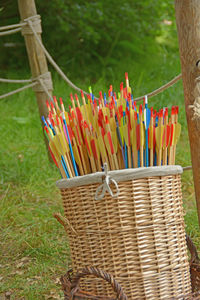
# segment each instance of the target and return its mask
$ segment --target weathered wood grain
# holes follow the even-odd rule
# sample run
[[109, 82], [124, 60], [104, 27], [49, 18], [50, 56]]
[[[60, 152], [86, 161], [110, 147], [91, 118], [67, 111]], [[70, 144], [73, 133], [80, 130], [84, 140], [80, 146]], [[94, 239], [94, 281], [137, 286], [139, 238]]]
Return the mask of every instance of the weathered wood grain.
[[200, 70], [198, 66], [198, 62], [200, 61], [200, 0], [175, 0], [176, 19], [179, 42], [180, 58], [181, 62], [183, 83], [185, 102], [185, 106], [187, 119], [189, 139], [190, 140], [191, 156], [193, 171], [194, 184], [196, 197], [197, 208], [198, 212], [199, 223], [200, 225], [200, 119], [193, 119], [194, 113], [192, 109], [189, 106], [194, 104], [195, 99], [200, 96], [200, 84], [199, 80], [195, 80], [200, 76]]
[[[46, 58], [44, 53], [42, 49], [35, 38], [33, 34], [27, 34], [29, 35], [24, 35], [25, 42], [30, 66], [32, 75], [33, 78], [48, 72], [48, 68]], [[37, 15], [36, 7], [35, 5], [35, 1], [33, 0], [18, 0], [19, 13], [20, 13], [21, 20], [23, 20], [29, 17]], [[48, 110], [46, 104], [47, 96], [45, 92], [41, 92], [35, 91], [40, 116], [40, 120], [41, 120], [41, 116], [45, 116], [45, 118], [48, 114]], [[46, 137], [45, 138], [44, 136], [47, 147], [48, 147], [48, 145]], [[38, 36], [41, 40], [41, 35], [42, 34], [38, 33]], [[52, 90], [48, 90], [51, 95], [52, 95]]]

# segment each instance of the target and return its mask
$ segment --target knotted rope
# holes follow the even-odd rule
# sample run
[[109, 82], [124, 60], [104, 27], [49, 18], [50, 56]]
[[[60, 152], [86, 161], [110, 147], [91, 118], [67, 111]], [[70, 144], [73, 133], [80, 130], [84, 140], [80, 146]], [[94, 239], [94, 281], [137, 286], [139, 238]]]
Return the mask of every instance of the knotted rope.
[[[39, 15], [35, 15], [25, 19], [21, 22], [22, 26], [21, 33], [23, 36], [26, 35], [34, 34], [33, 31], [33, 29], [35, 33], [40, 34], [42, 33], [41, 20], [41, 16]], [[30, 28], [29, 22], [31, 22], [31, 26]]]
[[[97, 189], [95, 195], [95, 200], [99, 200], [103, 199], [104, 195], [105, 195], [106, 191], [113, 197], [118, 197], [119, 193], [119, 189], [116, 181], [109, 176], [108, 174], [108, 170], [107, 163], [105, 163], [104, 166], [105, 178], [103, 184], [100, 185]], [[111, 190], [110, 184], [114, 184], [117, 191], [115, 192], [117, 193], [113, 193], [112, 188]]]
[[5, 98], [11, 95], [15, 94], [24, 90], [28, 88], [32, 87], [35, 92], [45, 92], [50, 99], [53, 100], [53, 99], [49, 91], [53, 89], [52, 83], [51, 74], [50, 72], [47, 72], [43, 74], [31, 79], [25, 80], [13, 80], [0, 78], [0, 82], [13, 83], [22, 83], [33, 82], [23, 87], [2, 95], [1, 94], [0, 99]]
[[[42, 32], [41, 23], [41, 19], [40, 15], [36, 15], [25, 19], [18, 24], [10, 25], [2, 27], [0, 27], [0, 31], [3, 30], [10, 29], [17, 30], [16, 32], [21, 30], [23, 36], [24, 35], [34, 34], [35, 37], [38, 43], [43, 50], [48, 60], [55, 69], [69, 86], [78, 91], [81, 92], [81, 89], [71, 82], [69, 79], [60, 68], [49, 53], [38, 36], [38, 32], [40, 35]], [[154, 96], [162, 92], [166, 89], [172, 86], [178, 81], [182, 78], [182, 74], [180, 74], [177, 76], [166, 84], [165, 84], [159, 88], [151, 92], [146, 94], [149, 98]], [[136, 101], [142, 100], [145, 96], [141, 96], [134, 99]], [[0, 32], [0, 35], [9, 34], [9, 32]], [[84, 91], [83, 92], [86, 96], [88, 93]], [[48, 86], [43, 90], [48, 90]], [[43, 85], [40, 86], [44, 86], [45, 84], [43, 81]], [[51, 94], [47, 93], [48, 97]], [[97, 96], [95, 99], [98, 100]], [[9, 93], [5, 95], [10, 95]], [[14, 29], [12, 28], [17, 28], [18, 29]], [[4, 97], [0, 97], [0, 99], [2, 98]]]

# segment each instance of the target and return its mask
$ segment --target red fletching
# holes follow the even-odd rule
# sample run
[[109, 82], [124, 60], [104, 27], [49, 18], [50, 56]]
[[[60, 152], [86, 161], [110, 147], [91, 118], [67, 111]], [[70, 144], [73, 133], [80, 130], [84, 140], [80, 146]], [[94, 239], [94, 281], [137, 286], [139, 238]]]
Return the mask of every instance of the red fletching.
[[165, 119], [168, 115], [168, 108], [165, 108], [164, 117]]
[[68, 114], [69, 120], [71, 123], [72, 119], [72, 118], [70, 114]]
[[63, 125], [63, 121], [62, 116], [60, 116], [60, 120], [62, 125]]
[[72, 93], [70, 95], [71, 102], [73, 102], [74, 101]]
[[76, 131], [79, 145], [81, 146], [81, 142], [78, 128], [76, 125], [75, 129], [76, 127]]
[[128, 74], [129, 73], [125, 72], [125, 79], [128, 80]]
[[63, 105], [63, 101], [61, 97], [59, 98], [60, 104], [61, 105]]
[[102, 109], [100, 109], [98, 115], [99, 119], [102, 121], [104, 119], [104, 115], [103, 114]]
[[94, 100], [94, 108], [98, 107], [97, 106], [97, 102], [95, 98]]
[[88, 125], [86, 121], [84, 121], [83, 124], [83, 126], [85, 129], [88, 128]]
[[123, 92], [124, 99], [127, 99], [127, 88], [125, 88], [124, 87]]
[[57, 114], [56, 117], [56, 122], [58, 127], [60, 123], [59, 124], [59, 119]]
[[154, 112], [153, 111], [153, 107], [151, 107], [150, 111], [151, 109], [151, 118], [153, 118]]
[[103, 127], [102, 120], [98, 119], [98, 123], [99, 127]]
[[70, 139], [71, 141], [74, 136], [73, 130], [72, 130], [71, 126], [69, 126], [67, 125], [68, 130]]
[[44, 130], [45, 130], [48, 135], [49, 133], [49, 131], [46, 125], [44, 126]]
[[139, 114], [142, 115], [142, 107], [143, 109], [142, 104], [140, 104], [139, 109]]
[[107, 116], [105, 116], [105, 120], [106, 124], [109, 124], [109, 121]]
[[53, 119], [54, 118], [51, 118], [51, 122], [53, 127], [55, 127], [55, 123]]
[[77, 102], [79, 101], [77, 94], [75, 94], [76, 103]]
[[135, 110], [134, 115], [134, 120], [137, 120], [137, 112]]
[[171, 111], [171, 115], [174, 115], [176, 110], [174, 105], [173, 107], [172, 105]]
[[99, 94], [101, 101], [103, 98], [102, 91], [100, 91]]
[[110, 132], [108, 132], [107, 135], [110, 147], [111, 151], [112, 156], [114, 153], [114, 149], [111, 136]]
[[173, 137], [174, 133], [174, 126], [175, 125], [171, 124], [170, 129], [170, 146], [172, 146]]
[[84, 94], [82, 90], [81, 89], [81, 94], [82, 100], [84, 98]]
[[49, 151], [53, 160], [57, 167], [58, 167], [58, 165], [54, 155], [52, 151], [51, 150], [50, 146], [48, 147], [49, 149]]
[[166, 147], [170, 146], [169, 145], [170, 135], [170, 127], [168, 124], [166, 127]]
[[50, 107], [48, 100], [46, 100], [46, 104], [49, 109]]
[[128, 93], [128, 98], [127, 98], [130, 103], [131, 100], [131, 93]]
[[79, 107], [76, 107], [76, 113], [79, 125], [81, 125], [81, 124], [83, 117], [81, 111]]
[[75, 118], [75, 114], [74, 111], [71, 111], [71, 116], [73, 120]]
[[91, 147], [93, 154], [94, 158], [97, 160], [98, 159], [97, 154], [96, 147], [94, 139], [92, 139], [91, 142]]
[[51, 102], [51, 108], [53, 111], [54, 107], [53, 102]]
[[85, 138], [85, 144], [88, 151], [89, 156], [91, 156], [91, 154], [88, 142], [86, 136]]
[[57, 102], [56, 96], [53, 96], [53, 99], [56, 104]]
[[124, 90], [123, 89], [123, 82], [121, 82], [120, 87], [120, 91]]

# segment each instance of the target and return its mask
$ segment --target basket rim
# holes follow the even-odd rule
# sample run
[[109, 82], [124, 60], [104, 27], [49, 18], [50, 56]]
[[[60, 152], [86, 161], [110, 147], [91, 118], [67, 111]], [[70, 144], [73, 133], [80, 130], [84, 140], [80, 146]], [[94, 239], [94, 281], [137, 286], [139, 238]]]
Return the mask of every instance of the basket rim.
[[[134, 179], [138, 179], [150, 177], [166, 176], [173, 175], [182, 174], [183, 172], [183, 168], [179, 165], [169, 165], [165, 166], [159, 166], [147, 167], [133, 168], [108, 171], [108, 175], [117, 182], [121, 182], [128, 181]], [[80, 176], [75, 177], [67, 179], [61, 179], [56, 182], [56, 186], [60, 189], [65, 189], [80, 186], [88, 185], [98, 183], [102, 183], [104, 178], [105, 178], [105, 173], [103, 172], [97, 172], [95, 173], [91, 173], [86, 175]]]

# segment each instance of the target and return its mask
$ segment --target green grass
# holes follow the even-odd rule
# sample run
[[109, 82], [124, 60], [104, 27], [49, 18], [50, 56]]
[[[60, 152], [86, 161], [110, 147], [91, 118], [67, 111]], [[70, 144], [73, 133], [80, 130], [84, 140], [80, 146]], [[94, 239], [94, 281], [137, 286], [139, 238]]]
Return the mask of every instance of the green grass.
[[[30, 89], [19, 94], [0, 101], [1, 118], [0, 123], [1, 140], [0, 147], [0, 183], [1, 187], [0, 206], [1, 215], [0, 220], [1, 229], [0, 234], [1, 247], [0, 270], [0, 297], [6, 292], [11, 292], [11, 299], [62, 299], [62, 294], [58, 279], [70, 265], [68, 243], [64, 230], [53, 217], [53, 212], [62, 212], [62, 202], [55, 183], [60, 177], [59, 173], [53, 165], [49, 163], [44, 143], [38, 111], [34, 95]], [[139, 63], [127, 63], [117, 72], [109, 68], [106, 78], [100, 79], [95, 83], [87, 78], [76, 83], [83, 88], [87, 89], [87, 85], [91, 84], [96, 95], [100, 89], [104, 91], [108, 89], [110, 82], [117, 88], [124, 76], [124, 71], [128, 71], [134, 90], [135, 97], [151, 91], [171, 79], [180, 72], [179, 59], [178, 55], [173, 54], [169, 56], [164, 51], [160, 57], [147, 61], [143, 64]], [[152, 104], [157, 107], [166, 106], [170, 107], [175, 104], [180, 105], [180, 122], [183, 128], [181, 138], [177, 148], [177, 164], [184, 166], [191, 164], [183, 97], [182, 83], [180, 82], [152, 100]], [[183, 193], [185, 213], [186, 229], [200, 249], [200, 237], [194, 195], [192, 174], [190, 170], [183, 174]], [[61, 79], [54, 75], [55, 95], [68, 99], [71, 91]], [[6, 85], [1, 85], [1, 94], [14, 87]], [[12, 76], [17, 78], [18, 74]]]

